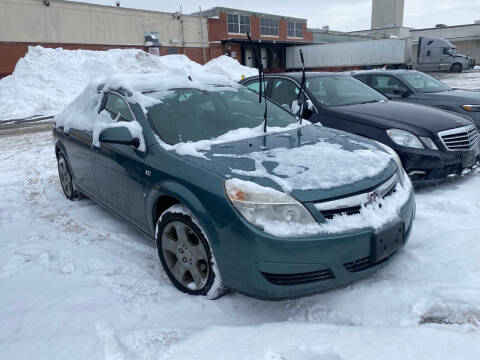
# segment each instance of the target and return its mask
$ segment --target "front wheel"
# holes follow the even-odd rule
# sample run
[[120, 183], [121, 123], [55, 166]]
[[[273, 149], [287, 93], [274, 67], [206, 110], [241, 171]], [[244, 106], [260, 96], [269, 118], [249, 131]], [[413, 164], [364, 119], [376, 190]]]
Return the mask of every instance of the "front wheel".
[[197, 220], [185, 205], [177, 204], [166, 210], [159, 218], [156, 230], [156, 241], [158, 253], [165, 272], [177, 289], [191, 295], [201, 295], [213, 299], [220, 297], [226, 292], [208, 240], [205, 233]]
[[463, 68], [461, 64], [457, 63], [454, 63], [451, 67], [451, 72], [458, 73], [460, 73], [461, 72]]

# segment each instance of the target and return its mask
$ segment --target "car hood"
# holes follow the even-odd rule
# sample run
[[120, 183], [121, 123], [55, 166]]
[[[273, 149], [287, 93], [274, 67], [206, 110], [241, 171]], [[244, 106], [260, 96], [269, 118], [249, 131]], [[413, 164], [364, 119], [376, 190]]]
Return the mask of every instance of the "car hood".
[[[403, 128], [402, 125], [406, 127], [405, 129], [410, 131], [414, 128], [431, 132], [436, 133], [440, 131], [454, 128], [471, 124], [471, 122], [456, 114], [439, 109], [427, 106], [393, 101], [380, 102], [333, 107], [328, 109], [329, 112], [343, 115], [346, 119], [350, 116], [354, 116], [359, 119], [364, 120], [373, 126], [386, 129], [391, 128]], [[416, 135], [423, 135], [418, 133]]]
[[376, 187], [393, 175], [398, 167], [388, 153], [376, 143], [362, 137], [316, 125], [309, 125], [304, 127], [279, 133], [275, 133], [227, 143], [212, 145], [210, 150], [204, 153], [204, 157], [185, 156], [184, 158], [226, 178], [238, 178], [273, 188], [291, 194], [301, 202], [318, 201], [347, 195]]

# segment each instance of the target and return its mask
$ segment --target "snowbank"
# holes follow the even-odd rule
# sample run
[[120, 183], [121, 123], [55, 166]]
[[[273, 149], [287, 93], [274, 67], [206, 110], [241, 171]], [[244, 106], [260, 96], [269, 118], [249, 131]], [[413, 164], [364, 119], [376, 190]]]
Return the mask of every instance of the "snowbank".
[[0, 121], [15, 118], [25, 118], [37, 115], [53, 115], [61, 112], [64, 107], [78, 96], [92, 80], [121, 73], [128, 74], [154, 73], [168, 71], [179, 75], [197, 73], [220, 75], [230, 80], [240, 80], [242, 75], [249, 76], [256, 73], [255, 69], [249, 68], [241, 65], [234, 59], [224, 56], [213, 60], [203, 66], [190, 60], [184, 55], [153, 56], [141, 50], [135, 49], [114, 49], [106, 51], [73, 50], [53, 49], [38, 46], [30, 48], [25, 57], [19, 60], [12, 75], [0, 80]]

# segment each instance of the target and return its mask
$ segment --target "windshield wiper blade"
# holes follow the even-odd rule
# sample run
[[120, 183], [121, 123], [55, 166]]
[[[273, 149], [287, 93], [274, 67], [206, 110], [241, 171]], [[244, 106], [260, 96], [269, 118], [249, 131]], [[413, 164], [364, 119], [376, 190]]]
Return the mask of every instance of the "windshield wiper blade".
[[[255, 61], [256, 61], [259, 74], [259, 103], [261, 103], [262, 96], [265, 97], [264, 102], [265, 100], [264, 121], [264, 133], [268, 132], [267, 131], [267, 101], [266, 97], [262, 94], [264, 85], [265, 78], [264, 74], [263, 65], [260, 52], [261, 52], [259, 44], [255, 49]], [[249, 42], [252, 46], [253, 48], [253, 43], [249, 32], [247, 35]]]
[[371, 100], [367, 101], [360, 102], [357, 104], [362, 104], [373, 103], [380, 102], [380, 100]]

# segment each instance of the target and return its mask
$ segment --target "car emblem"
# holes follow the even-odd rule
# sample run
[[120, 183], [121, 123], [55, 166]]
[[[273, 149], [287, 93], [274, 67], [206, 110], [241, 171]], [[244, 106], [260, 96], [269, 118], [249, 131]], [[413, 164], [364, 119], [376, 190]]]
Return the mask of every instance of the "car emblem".
[[369, 202], [376, 202], [380, 199], [380, 195], [378, 191], [379, 190], [375, 190], [375, 191], [369, 193], [368, 196]]

